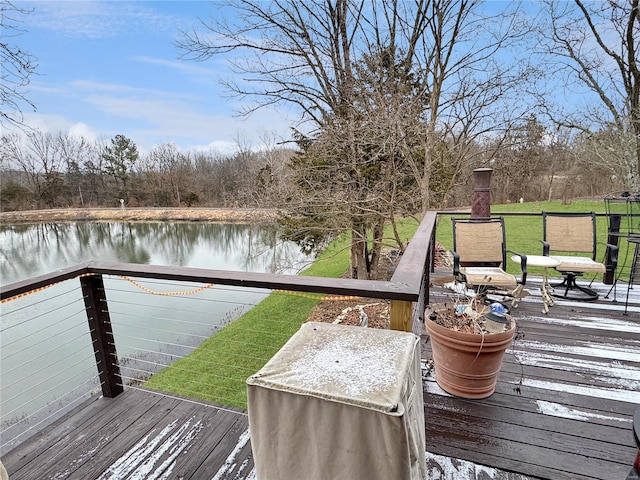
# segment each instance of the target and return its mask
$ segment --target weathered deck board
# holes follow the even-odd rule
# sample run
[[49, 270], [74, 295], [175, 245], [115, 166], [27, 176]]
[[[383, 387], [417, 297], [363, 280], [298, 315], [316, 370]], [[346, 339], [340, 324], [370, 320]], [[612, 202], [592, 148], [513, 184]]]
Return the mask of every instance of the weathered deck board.
[[[33, 439], [6, 455], [3, 459], [12, 480], [29, 479], [55, 479], [184, 478], [217, 478], [221, 480], [241, 477], [242, 470], [252, 471], [250, 446], [247, 442], [235, 453], [241, 435], [247, 435], [248, 421], [246, 414], [165, 396], [141, 390], [129, 389], [115, 399], [101, 398], [87, 402], [73, 412], [73, 416], [65, 417], [46, 429], [39, 438]], [[239, 464], [234, 460], [236, 456], [248, 462]], [[205, 474], [198, 474], [204, 468]], [[230, 459], [229, 466], [224, 464]]]
[[[516, 480], [543, 479], [625, 479], [636, 453], [631, 431], [633, 408], [640, 403], [640, 288], [633, 288], [629, 315], [623, 315], [626, 287], [618, 289], [617, 302], [603, 297], [611, 287], [600, 284], [596, 286], [603, 298], [593, 303], [559, 301], [547, 315], [542, 314], [537, 280], [534, 276], [527, 286], [531, 293], [513, 313], [525, 335], [507, 351], [494, 396], [481, 400], [467, 400], [449, 396], [438, 387], [429, 363], [430, 349], [427, 335], [423, 335], [424, 383], [428, 478]], [[91, 399], [2, 458], [12, 480], [35, 479], [153, 478], [237, 480], [255, 480], [246, 414], [131, 388], [115, 399]], [[449, 293], [435, 286], [431, 292], [433, 302]]]
[[[442, 391], [436, 383], [433, 371], [427, 371], [424, 381], [427, 430], [427, 450], [535, 477], [554, 479], [575, 479], [582, 478], [609, 479], [626, 478], [636, 451], [631, 432], [631, 418], [636, 405], [640, 402], [640, 315], [638, 289], [634, 289], [629, 315], [623, 315], [624, 306], [619, 289], [617, 302], [612, 298], [604, 298], [610, 287], [601, 284], [597, 285], [601, 298], [592, 304], [559, 300], [547, 315], [542, 313], [539, 286], [535, 279], [526, 286], [531, 294], [513, 312], [524, 335], [507, 352], [494, 395], [484, 400], [465, 400], [453, 397]], [[432, 302], [448, 296], [446, 290], [433, 289]], [[424, 359], [430, 359], [430, 347], [425, 334]]]

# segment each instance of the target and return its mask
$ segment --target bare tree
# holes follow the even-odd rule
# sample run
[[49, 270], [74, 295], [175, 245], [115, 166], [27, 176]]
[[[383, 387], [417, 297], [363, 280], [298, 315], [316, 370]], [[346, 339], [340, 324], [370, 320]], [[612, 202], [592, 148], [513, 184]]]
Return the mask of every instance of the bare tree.
[[180, 206], [193, 191], [192, 182], [192, 165], [189, 156], [179, 151], [175, 144], [169, 142], [155, 147], [143, 157], [136, 167], [137, 172], [141, 174], [141, 184], [147, 187], [145, 192], [136, 192], [139, 197], [146, 194], [148, 199], [158, 206]]
[[[482, 4], [471, 0], [274, 0], [269, 2], [242, 0], [226, 2], [225, 6], [234, 10], [234, 15], [221, 15], [186, 34], [180, 43], [186, 58], [202, 61], [217, 55], [229, 54], [237, 80], [225, 83], [232, 93], [254, 101], [246, 107], [245, 114], [266, 105], [286, 104], [300, 111], [298, 143], [302, 146], [307, 160], [298, 159], [298, 185], [309, 194], [303, 168], [311, 168], [316, 194], [305, 198], [316, 199], [318, 208], [306, 209], [296, 201], [293, 213], [304, 212], [319, 223], [316, 230], [307, 224], [309, 235], [299, 239], [304, 242], [319, 240], [319, 233], [345, 226], [345, 218], [352, 233], [351, 258], [353, 276], [364, 278], [372, 273], [381, 241], [381, 223], [410, 204], [418, 211], [428, 209], [431, 201], [430, 188], [437, 182], [439, 188], [448, 188], [461, 169], [447, 170], [445, 163], [467, 157], [472, 136], [496, 128], [493, 105], [521, 77], [491, 58], [494, 53], [524, 33], [509, 23], [494, 23], [495, 31], [479, 36], [479, 29], [487, 29], [487, 16], [476, 12]], [[414, 198], [417, 184], [419, 202], [400, 202], [400, 193], [413, 189]], [[450, 183], [431, 181], [435, 171], [451, 173]], [[333, 166], [318, 167], [324, 155]], [[372, 231], [373, 249], [367, 247]], [[407, 172], [414, 179], [406, 182]]]
[[57, 150], [65, 171], [65, 184], [70, 202], [77, 198], [77, 202], [72, 202], [81, 206], [85, 206], [85, 195], [90, 195], [95, 194], [92, 190], [90, 185], [86, 183], [86, 178], [83, 173], [83, 167], [94, 160], [98, 155], [96, 145], [83, 137], [78, 137], [67, 134], [60, 134], [56, 136]]
[[468, 172], [493, 158], [493, 151], [479, 148], [487, 137], [500, 140], [507, 134], [513, 123], [517, 123], [530, 106], [523, 92], [533, 71], [521, 49], [529, 30], [517, 5], [513, 8], [508, 7], [495, 14], [488, 14], [482, 3], [474, 0], [436, 1], [429, 3], [429, 28], [421, 65], [425, 76], [423, 94], [427, 101], [424, 139], [425, 161], [412, 165], [420, 187], [423, 209], [446, 204], [448, 195], [458, 181], [466, 182]]
[[28, 99], [26, 88], [30, 82], [30, 77], [36, 70], [37, 66], [35, 57], [22, 49], [15, 41], [24, 32], [21, 27], [21, 16], [30, 13], [30, 11], [19, 7], [9, 0], [1, 0], [0, 5], [0, 65], [0, 102], [2, 106], [0, 112], [0, 124], [4, 123], [24, 128], [22, 109], [26, 107], [36, 110], [35, 104]]
[[540, 26], [539, 43], [545, 56], [544, 66], [548, 76], [552, 74], [555, 81], [546, 83], [553, 88], [563, 85], [568, 95], [576, 96], [581, 93], [587, 93], [588, 102], [550, 103], [550, 98], [556, 98], [547, 91], [541, 93], [542, 104], [548, 116], [558, 124], [582, 132], [581, 142], [585, 147], [589, 142], [593, 160], [616, 176], [626, 179], [627, 186], [640, 191], [640, 67], [638, 61], [638, 53], [640, 49], [640, 9], [638, 0], [587, 2], [580, 0], [570, 2], [547, 0], [545, 4], [549, 22]]
[[1, 152], [4, 159], [10, 164], [22, 170], [27, 180], [28, 187], [36, 203], [36, 207], [54, 207], [59, 206], [58, 201], [63, 192], [64, 184], [63, 174], [65, 166], [60, 153], [58, 140], [54, 135], [35, 130], [26, 133], [26, 137], [16, 134], [2, 136]]

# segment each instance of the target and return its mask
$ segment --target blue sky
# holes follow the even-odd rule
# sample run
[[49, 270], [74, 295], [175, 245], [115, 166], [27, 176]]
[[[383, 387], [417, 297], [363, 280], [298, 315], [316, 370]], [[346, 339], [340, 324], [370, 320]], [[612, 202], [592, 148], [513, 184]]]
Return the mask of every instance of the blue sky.
[[267, 132], [287, 137], [290, 123], [284, 111], [260, 110], [247, 119], [234, 115], [239, 107], [238, 100], [228, 98], [217, 80], [229, 75], [225, 60], [217, 57], [202, 64], [179, 59], [180, 52], [174, 44], [180, 30], [189, 30], [199, 19], [221, 13], [213, 1], [124, 1], [46, 0], [28, 1], [14, 0], [17, 7], [33, 9], [32, 13], [22, 17], [24, 33], [16, 40], [20, 47], [37, 58], [37, 74], [32, 76], [27, 97], [38, 107], [36, 113], [23, 109], [26, 124], [46, 132], [79, 134], [89, 139], [109, 139], [120, 133], [130, 138], [144, 151], [158, 144], [171, 141], [183, 149], [213, 149], [223, 152], [233, 151], [238, 140], [245, 144], [258, 145]]
[[[80, 134], [91, 140], [109, 140], [119, 133], [129, 137], [143, 153], [158, 144], [172, 142], [182, 149], [215, 150], [225, 153], [235, 150], [238, 142], [258, 148], [265, 137], [290, 138], [290, 127], [297, 118], [287, 118], [287, 111], [262, 108], [246, 119], [235, 115], [241, 108], [238, 98], [229, 98], [218, 80], [231, 75], [225, 58], [216, 57], [201, 63], [180, 59], [180, 52], [174, 43], [182, 30], [188, 30], [197, 25], [198, 19], [225, 14], [215, 1], [40, 0], [13, 0], [16, 6], [34, 11], [22, 17], [24, 33], [15, 40], [18, 45], [38, 59], [37, 73], [32, 76], [27, 96], [37, 107], [36, 113], [23, 109], [26, 124], [46, 132]], [[572, 88], [555, 91], [567, 103], [588, 99], [583, 90]], [[490, 10], [505, 8], [507, 1], [491, 1], [483, 5]], [[534, 1], [525, 3], [534, 15], [540, 6]]]

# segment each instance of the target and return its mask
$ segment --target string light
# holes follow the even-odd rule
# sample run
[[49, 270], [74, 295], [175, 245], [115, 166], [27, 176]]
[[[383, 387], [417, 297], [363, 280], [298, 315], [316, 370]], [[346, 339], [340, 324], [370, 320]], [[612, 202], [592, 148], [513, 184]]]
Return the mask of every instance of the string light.
[[[45, 290], [63, 282], [55, 282], [20, 294], [0, 300], [0, 304], [2, 304], [25, 297], [29, 295], [37, 293]], [[81, 274], [74, 278], [79, 278], [94, 275], [92, 274]]]
[[[217, 284], [212, 283], [187, 291], [160, 292], [146, 287], [128, 276], [120, 275], [119, 277], [127, 281], [141, 290], [152, 295], [163, 296], [183, 296], [195, 294], [213, 287]], [[272, 292], [322, 301], [346, 301], [359, 299], [362, 297], [345, 295], [326, 295], [276, 289]], [[58, 282], [47, 285], [10, 297], [1, 300], [0, 304], [19, 299], [29, 295], [37, 293], [52, 287], [62, 282]], [[95, 275], [89, 273], [79, 275], [74, 278], [78, 278]]]
[[121, 278], [129, 282], [138, 288], [146, 292], [154, 295], [163, 296], [179, 296], [190, 295], [195, 294], [215, 286], [215, 284], [211, 283], [204, 286], [200, 287], [187, 291], [161, 292], [150, 289], [144, 286], [130, 278], [126, 276], [120, 275], [120, 279]]

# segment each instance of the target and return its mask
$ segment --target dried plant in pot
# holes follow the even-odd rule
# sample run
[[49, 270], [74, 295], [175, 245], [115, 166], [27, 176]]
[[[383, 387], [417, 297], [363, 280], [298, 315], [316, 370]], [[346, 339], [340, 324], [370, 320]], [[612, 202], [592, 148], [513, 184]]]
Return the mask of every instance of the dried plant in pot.
[[452, 395], [473, 399], [485, 398], [493, 394], [505, 351], [514, 338], [516, 330], [516, 323], [513, 317], [506, 312], [496, 311], [501, 309], [478, 304], [472, 299], [465, 303], [458, 301], [430, 305], [425, 312], [425, 325], [430, 338], [435, 369], [436, 381], [441, 388]]

